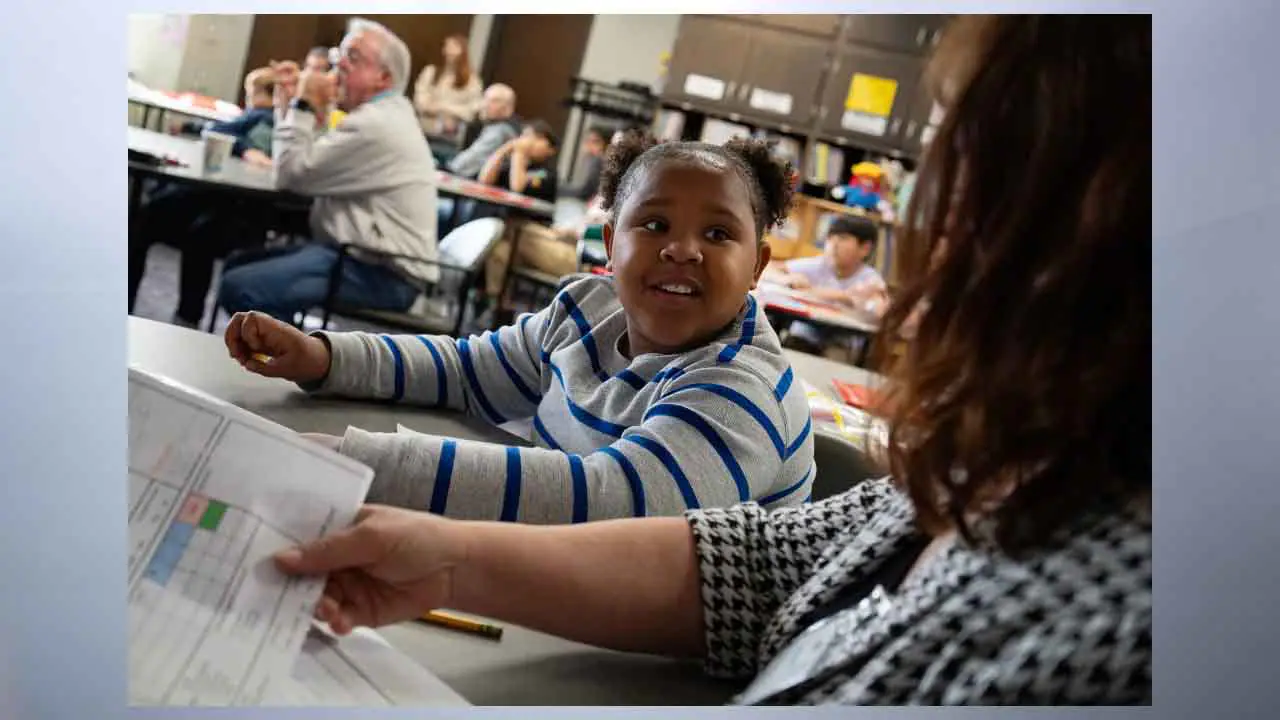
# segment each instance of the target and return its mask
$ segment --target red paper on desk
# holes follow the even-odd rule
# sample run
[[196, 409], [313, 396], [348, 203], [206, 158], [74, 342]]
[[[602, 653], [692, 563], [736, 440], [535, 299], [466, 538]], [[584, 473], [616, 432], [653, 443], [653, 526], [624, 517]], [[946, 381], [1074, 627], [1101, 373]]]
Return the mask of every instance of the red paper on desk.
[[880, 393], [864, 385], [843, 382], [837, 379], [832, 381], [832, 385], [843, 402], [854, 407], [875, 413], [882, 399]]

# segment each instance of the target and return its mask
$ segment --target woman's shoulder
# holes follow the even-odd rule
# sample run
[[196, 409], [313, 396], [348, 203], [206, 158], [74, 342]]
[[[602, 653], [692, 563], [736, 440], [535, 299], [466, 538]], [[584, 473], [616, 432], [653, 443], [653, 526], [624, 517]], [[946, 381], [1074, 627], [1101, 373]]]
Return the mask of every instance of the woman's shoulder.
[[1015, 558], [978, 550], [950, 553], [944, 570], [927, 583], [933, 600], [912, 622], [892, 651], [886, 649], [861, 658], [822, 693], [828, 701], [945, 704], [1127, 704], [1151, 701], [1151, 525], [1124, 512], [1084, 520], [1063, 531], [1066, 540], [1024, 557]]

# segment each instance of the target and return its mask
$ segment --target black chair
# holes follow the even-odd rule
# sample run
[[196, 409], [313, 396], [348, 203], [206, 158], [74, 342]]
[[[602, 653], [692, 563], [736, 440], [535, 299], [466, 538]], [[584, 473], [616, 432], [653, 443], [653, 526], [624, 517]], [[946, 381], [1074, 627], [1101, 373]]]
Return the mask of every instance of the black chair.
[[590, 225], [585, 230], [578, 242], [577, 251], [579, 269], [589, 272], [596, 268], [606, 268], [608, 261], [607, 252], [604, 245], [602, 227], [598, 225]]
[[[481, 218], [467, 223], [450, 232], [439, 244], [439, 261], [429, 261], [416, 257], [375, 251], [344, 245], [331, 273], [327, 296], [322, 307], [322, 327], [327, 329], [333, 314], [411, 331], [458, 336], [462, 329], [469, 291], [474, 285], [489, 253], [505, 232], [505, 222], [496, 218]], [[440, 277], [436, 282], [419, 281], [423, 293], [410, 309], [402, 312], [343, 306], [338, 300], [344, 265], [347, 259], [357, 253], [361, 256], [404, 261], [434, 266], [440, 269]]]
[[816, 467], [816, 474], [813, 480], [811, 495], [813, 501], [817, 502], [846, 491], [866, 480], [885, 476], [885, 472], [877, 468], [870, 457], [851, 443], [826, 434], [815, 432], [813, 436], [814, 456]]

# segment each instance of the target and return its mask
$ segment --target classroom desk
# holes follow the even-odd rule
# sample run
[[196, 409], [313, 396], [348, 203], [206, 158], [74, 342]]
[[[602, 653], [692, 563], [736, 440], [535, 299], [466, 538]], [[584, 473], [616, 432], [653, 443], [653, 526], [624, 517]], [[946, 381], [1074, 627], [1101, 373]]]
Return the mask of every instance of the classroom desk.
[[129, 104], [138, 105], [143, 108], [141, 128], [149, 128], [153, 111], [161, 121], [166, 113], [178, 114], [204, 120], [226, 122], [239, 117], [243, 112], [242, 108], [228, 102], [211, 98], [202, 98], [191, 93], [170, 93], [150, 88], [129, 78], [127, 91]]
[[[146, 153], [162, 158], [175, 160], [183, 165], [154, 165], [143, 162], [128, 161], [129, 175], [182, 182], [206, 188], [253, 195], [278, 195], [270, 168], [259, 167], [234, 157], [228, 159], [218, 172], [205, 172], [201, 166], [202, 141], [188, 137], [172, 135], [141, 128], [127, 127], [128, 150]], [[130, 212], [135, 209], [131, 193]]]
[[[879, 330], [879, 324], [851, 310], [839, 308], [828, 302], [814, 298], [805, 293], [773, 282], [761, 281], [754, 293], [765, 305], [768, 314], [806, 322], [816, 326], [856, 335], [862, 338], [861, 348], [856, 359], [856, 365], [865, 365], [874, 336]], [[775, 325], [780, 331], [785, 325], [780, 322]]]
[[[295, 199], [299, 202], [309, 202], [304, 198], [280, 191], [275, 188], [272, 169], [252, 165], [231, 157], [217, 173], [206, 173], [200, 168], [201, 139], [171, 135], [142, 128], [128, 127], [128, 149], [176, 160], [187, 166], [167, 165], [153, 165], [137, 162], [128, 162], [130, 174], [153, 177], [199, 185], [206, 188], [261, 195], [278, 195]], [[471, 199], [484, 203], [512, 209], [537, 218], [552, 219], [556, 207], [551, 203], [456, 176], [438, 170], [437, 187], [438, 193]], [[131, 199], [130, 211], [135, 209]]]
[[[869, 478], [880, 477], [888, 472], [883, 457], [874, 457], [863, 444], [856, 442], [828, 420], [815, 418], [813, 426], [814, 438], [814, 455], [818, 470], [813, 480], [812, 495], [815, 502], [847, 490], [857, 483]], [[840, 402], [832, 384], [833, 379], [878, 389], [885, 384], [885, 378], [876, 373], [818, 356], [788, 349], [783, 349], [798, 378]]]
[[796, 374], [810, 384], [826, 392], [834, 392], [832, 381], [837, 379], [848, 383], [859, 384], [872, 388], [879, 388], [886, 382], [884, 377], [872, 371], [796, 350], [784, 349], [784, 353], [790, 362]]
[[[433, 626], [411, 623], [378, 629], [385, 639], [437, 675], [471, 703], [479, 705], [582, 705], [586, 704], [649, 705], [711, 705], [724, 703], [740, 688], [705, 677], [695, 664], [602, 650], [505, 624], [504, 638], [497, 642]], [[395, 431], [397, 423], [421, 432], [510, 444], [523, 441], [483, 422], [446, 412], [362, 402], [309, 399], [292, 384], [249, 374], [228, 357], [221, 337], [130, 316], [128, 323], [129, 363], [223, 399], [298, 431], [341, 434], [349, 424], [376, 431]]]

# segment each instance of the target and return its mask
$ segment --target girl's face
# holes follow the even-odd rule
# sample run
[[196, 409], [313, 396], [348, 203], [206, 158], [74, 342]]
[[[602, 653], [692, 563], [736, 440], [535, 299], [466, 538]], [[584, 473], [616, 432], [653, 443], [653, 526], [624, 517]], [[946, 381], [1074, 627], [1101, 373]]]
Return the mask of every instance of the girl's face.
[[676, 353], [702, 345], [723, 331], [735, 318], [769, 260], [769, 245], [757, 241], [749, 190], [742, 178], [729, 168], [668, 161], [650, 167], [617, 213], [616, 224], [605, 224], [603, 233], [619, 296], [628, 322], [628, 354], [633, 357], [646, 353]]

